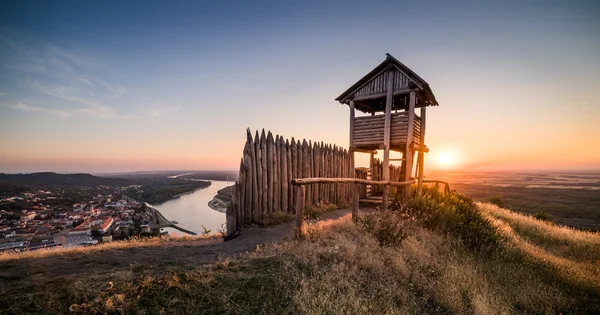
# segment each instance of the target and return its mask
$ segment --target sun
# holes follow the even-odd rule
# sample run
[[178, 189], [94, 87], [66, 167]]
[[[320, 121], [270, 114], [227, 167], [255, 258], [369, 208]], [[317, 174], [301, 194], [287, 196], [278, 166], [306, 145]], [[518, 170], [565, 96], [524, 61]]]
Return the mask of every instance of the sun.
[[449, 168], [453, 167], [456, 163], [454, 156], [451, 153], [447, 152], [443, 152], [438, 155], [437, 160], [437, 164], [441, 167], [445, 168]]

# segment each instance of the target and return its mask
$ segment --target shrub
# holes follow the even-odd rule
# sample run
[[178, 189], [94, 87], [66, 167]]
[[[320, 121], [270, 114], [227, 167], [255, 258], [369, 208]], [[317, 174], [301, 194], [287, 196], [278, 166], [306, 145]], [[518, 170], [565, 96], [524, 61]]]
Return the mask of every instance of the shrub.
[[533, 217], [539, 220], [546, 221], [546, 222], [555, 223], [555, 221], [554, 216], [549, 213], [548, 213], [545, 211], [540, 211], [533, 214]]
[[479, 250], [487, 250], [500, 248], [499, 244], [501, 237], [491, 222], [482, 215], [472, 199], [455, 193], [447, 194], [442, 194], [434, 187], [423, 187], [423, 194], [420, 196], [414, 194], [412, 198], [405, 200], [398, 196], [395, 197], [391, 209], [402, 213], [406, 216], [413, 218], [424, 227], [435, 230], [440, 230], [453, 236], [459, 239], [472, 249]]
[[495, 205], [502, 208], [505, 208], [505, 203], [504, 199], [500, 196], [492, 196], [487, 199], [487, 202]]
[[260, 221], [259, 226], [264, 227], [274, 226], [282, 223], [291, 221], [293, 219], [293, 215], [291, 214], [284, 213], [280, 211], [276, 211], [276, 212], [271, 213], [262, 218], [261, 223]]
[[399, 246], [405, 238], [414, 232], [416, 226], [414, 217], [407, 216], [406, 214], [396, 211], [389, 211], [370, 212], [359, 217], [359, 221], [365, 228], [369, 232], [378, 240], [381, 246]]
[[338, 208], [335, 204], [331, 204], [326, 202], [321, 201], [317, 205], [313, 206], [305, 206], [304, 213], [304, 217], [310, 219], [315, 219], [319, 218], [322, 214], [332, 211]]

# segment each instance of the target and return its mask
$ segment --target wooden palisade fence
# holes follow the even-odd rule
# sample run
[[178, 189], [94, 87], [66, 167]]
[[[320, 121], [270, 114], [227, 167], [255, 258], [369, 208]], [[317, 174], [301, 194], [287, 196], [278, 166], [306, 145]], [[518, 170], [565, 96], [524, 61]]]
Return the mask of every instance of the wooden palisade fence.
[[[245, 225], [260, 223], [265, 218], [279, 212], [290, 215], [295, 214], [296, 196], [290, 183], [292, 179], [316, 177], [323, 178], [349, 178], [355, 176], [348, 151], [338, 146], [304, 140], [286, 139], [278, 135], [274, 136], [269, 132], [265, 134], [264, 129], [260, 135], [256, 130], [254, 137], [248, 128], [247, 133], [247, 139], [240, 165], [239, 179], [235, 184], [231, 206], [227, 213], [227, 233], [229, 234]], [[344, 206], [349, 205], [352, 199], [351, 183], [339, 184], [328, 183], [311, 185], [306, 187], [305, 200], [305, 206], [313, 206], [323, 202]]]

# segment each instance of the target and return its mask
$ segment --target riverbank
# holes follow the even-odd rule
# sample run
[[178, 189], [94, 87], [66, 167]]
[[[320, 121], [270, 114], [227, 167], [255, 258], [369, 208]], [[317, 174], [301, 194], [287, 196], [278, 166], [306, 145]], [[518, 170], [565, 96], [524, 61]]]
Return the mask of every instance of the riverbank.
[[177, 194], [178, 195], [173, 196], [172, 200], [173, 199], [180, 197], [184, 195], [191, 194], [201, 189], [203, 189], [211, 185], [209, 183], [209, 185], [202, 187], [196, 188], [190, 191], [185, 192]]
[[226, 212], [227, 208], [232, 201], [233, 185], [219, 190], [212, 200], [208, 202], [208, 206], [212, 209], [219, 212], [224, 213]]
[[212, 183], [209, 181], [197, 181], [178, 179], [164, 179], [162, 180], [150, 181], [149, 183], [139, 186], [129, 188], [123, 193], [127, 196], [141, 202], [146, 202], [153, 205], [161, 204], [168, 201], [175, 199], [184, 195], [193, 193], [198, 190], [209, 187]]

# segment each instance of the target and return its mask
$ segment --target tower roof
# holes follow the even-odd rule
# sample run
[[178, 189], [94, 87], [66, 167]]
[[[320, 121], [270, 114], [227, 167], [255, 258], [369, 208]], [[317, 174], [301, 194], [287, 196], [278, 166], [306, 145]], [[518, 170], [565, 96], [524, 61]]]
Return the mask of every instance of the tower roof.
[[416, 107], [431, 106], [439, 106], [439, 105], [428, 83], [424, 80], [408, 67], [389, 54], [386, 54], [386, 59], [361, 79], [335, 99], [342, 104], [348, 104], [350, 100], [354, 100], [357, 109], [364, 112], [374, 112], [384, 110], [387, 91], [387, 79], [389, 75], [393, 76], [393, 83], [394, 109], [401, 109], [406, 107], [406, 95], [412, 91], [417, 92], [417, 100]]

